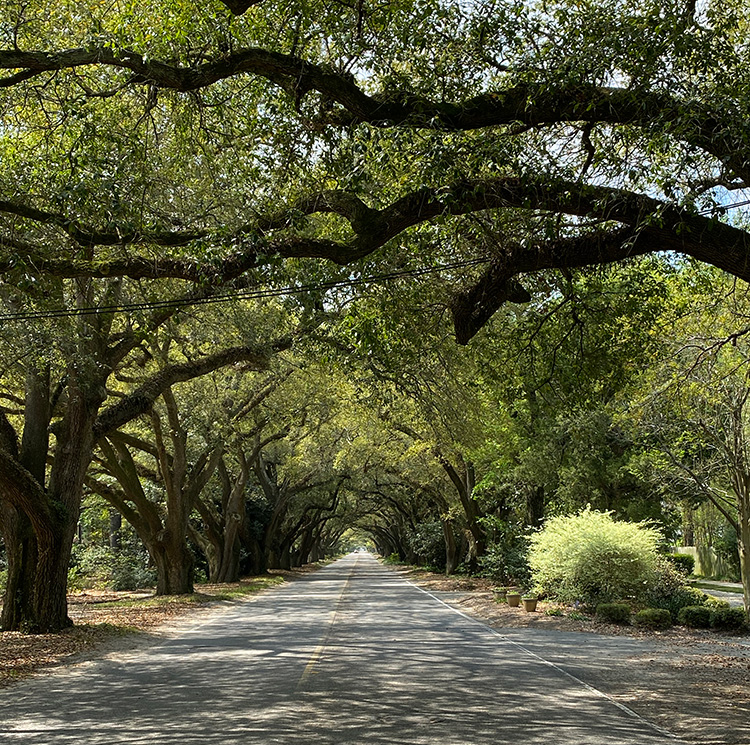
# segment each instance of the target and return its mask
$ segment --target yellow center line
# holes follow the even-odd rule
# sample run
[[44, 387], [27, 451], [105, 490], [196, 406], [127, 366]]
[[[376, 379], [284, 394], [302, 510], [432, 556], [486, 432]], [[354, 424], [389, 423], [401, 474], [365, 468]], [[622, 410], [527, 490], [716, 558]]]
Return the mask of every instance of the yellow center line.
[[342, 588], [336, 600], [334, 608], [330, 613], [327, 627], [321, 642], [312, 653], [304, 670], [299, 680], [297, 688], [299, 689], [310, 676], [316, 672], [315, 667], [322, 657], [324, 651], [329, 641], [336, 619], [338, 613], [345, 594], [348, 588], [351, 577], [356, 567], [360, 557], [358, 555], [354, 564], [350, 570], [345, 580]]

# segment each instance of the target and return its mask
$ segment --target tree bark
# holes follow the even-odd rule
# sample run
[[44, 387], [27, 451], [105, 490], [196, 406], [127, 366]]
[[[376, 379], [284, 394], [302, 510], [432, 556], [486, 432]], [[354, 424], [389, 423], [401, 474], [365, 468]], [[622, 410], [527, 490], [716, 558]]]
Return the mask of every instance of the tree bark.
[[446, 575], [450, 575], [454, 574], [460, 562], [452, 522], [449, 520], [442, 519], [441, 522], [444, 538], [446, 557], [446, 564], [445, 571]]
[[743, 597], [745, 613], [749, 623], [750, 621], [750, 474], [744, 474], [742, 491], [738, 495], [738, 521], [737, 540], [740, 563], [740, 571], [743, 590]]
[[469, 462], [465, 462], [461, 457], [462, 473], [458, 472], [454, 465], [439, 452], [437, 456], [438, 461], [446, 472], [455, 487], [466, 517], [469, 541], [468, 569], [472, 574], [478, 570], [479, 560], [485, 553], [486, 545], [486, 537], [479, 519], [482, 515], [481, 509], [473, 496], [473, 492], [475, 484], [475, 475], [473, 465]]
[[532, 528], [538, 528], [541, 524], [544, 518], [545, 502], [545, 489], [543, 485], [539, 485], [529, 487], [526, 494], [526, 524]]
[[[57, 443], [48, 486], [44, 488], [42, 464], [47, 455], [49, 418], [48, 381], [41, 372], [31, 370], [26, 381], [26, 424], [19, 459], [5, 449], [0, 458], [0, 486], [3, 492], [4, 512], [13, 516], [4, 529], [13, 556], [13, 576], [5, 595], [3, 615], [3, 629], [42, 633], [58, 631], [72, 624], [67, 614], [67, 576], [72, 546], [79, 518], [81, 493], [86, 471], [91, 460], [93, 444], [92, 426], [102, 398], [103, 386], [97, 385], [95, 380], [82, 377], [75, 364], [70, 366], [68, 385], [68, 406], [56, 432]], [[18, 512], [24, 512], [26, 519], [19, 516]], [[34, 535], [27, 533], [29, 524]], [[8, 511], [9, 505], [17, 512]]]
[[30, 521], [24, 512], [8, 504], [0, 507], [0, 522], [5, 546], [7, 565], [7, 578], [2, 616], [0, 618], [0, 628], [4, 630], [28, 630], [34, 623], [33, 595], [34, 579], [34, 568], [37, 563], [37, 543]]
[[240, 574], [240, 551], [241, 543], [240, 538], [244, 531], [246, 515], [245, 504], [245, 488], [249, 475], [249, 466], [241, 450], [238, 454], [240, 461], [240, 471], [233, 483], [224, 507], [224, 519], [222, 549], [219, 569], [216, 578], [216, 582], [235, 582], [239, 580]]
[[112, 509], [109, 516], [109, 544], [111, 549], [115, 551], [119, 550], [121, 546], [122, 515], [116, 510]]
[[183, 536], [166, 533], [146, 546], [155, 564], [157, 571], [157, 580], [156, 595], [173, 595], [192, 594], [194, 590], [194, 560], [192, 554], [187, 546]]

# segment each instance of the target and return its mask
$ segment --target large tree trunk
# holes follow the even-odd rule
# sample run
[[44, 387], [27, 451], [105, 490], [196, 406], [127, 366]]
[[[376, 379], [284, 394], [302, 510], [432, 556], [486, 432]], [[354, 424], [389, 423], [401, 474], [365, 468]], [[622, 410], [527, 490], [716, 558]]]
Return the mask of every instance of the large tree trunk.
[[308, 555], [308, 561], [311, 563], [315, 563], [319, 561], [322, 557], [322, 553], [319, 540], [315, 540], [313, 544]]
[[33, 605], [34, 570], [37, 563], [37, 548], [36, 539], [30, 522], [25, 513], [8, 504], [3, 506], [0, 521], [5, 545], [7, 564], [7, 578], [2, 617], [0, 617], [0, 628], [6, 630], [26, 630], [34, 623], [35, 617]]
[[223, 548], [217, 573], [214, 581], [222, 583], [233, 582], [239, 581], [240, 573], [240, 551], [239, 530], [234, 523], [227, 526]]
[[454, 574], [458, 566], [460, 560], [452, 524], [450, 520], [441, 520], [442, 527], [445, 545], [446, 561], [445, 573], [448, 575]]
[[744, 487], [738, 498], [738, 528], [737, 533], [741, 575], [743, 589], [744, 609], [749, 622], [750, 620], [750, 480], [746, 474], [743, 485]]
[[293, 553], [292, 566], [297, 567], [307, 563], [309, 558], [312, 546], [314, 542], [314, 534], [312, 529], [308, 528], [303, 531], [299, 541], [297, 550]]
[[221, 563], [217, 576], [216, 582], [238, 582], [240, 575], [240, 538], [244, 531], [246, 517], [245, 502], [245, 487], [249, 473], [248, 469], [243, 459], [243, 465], [241, 473], [235, 481], [225, 506], [223, 540]]
[[121, 548], [122, 515], [116, 510], [112, 509], [109, 515], [109, 545], [112, 550], [117, 551]]
[[208, 576], [209, 582], [214, 583], [218, 582], [222, 567], [221, 561], [223, 552], [223, 547], [220, 541], [213, 536], [208, 537], [205, 533], [189, 525], [188, 527], [191, 538], [195, 544], [199, 546], [207, 561], [208, 567]]
[[157, 569], [157, 580], [156, 595], [172, 595], [191, 594], [194, 590], [194, 559], [183, 536], [174, 537], [167, 534], [147, 547]]
[[528, 526], [534, 529], [539, 528], [544, 519], [545, 503], [545, 491], [544, 486], [537, 486], [529, 487], [526, 494], [526, 502], [525, 519]]
[[475, 573], [479, 567], [479, 559], [484, 555], [486, 548], [486, 536], [480, 520], [483, 515], [479, 506], [473, 496], [475, 482], [474, 465], [460, 457], [461, 474], [449, 460], [440, 454], [437, 455], [438, 460], [448, 475], [455, 487], [466, 517], [469, 543], [468, 562], [469, 573]]
[[[4, 630], [23, 630], [38, 633], [56, 632], [72, 624], [67, 614], [67, 577], [71, 551], [79, 516], [83, 480], [92, 455], [94, 421], [101, 402], [101, 386], [78, 386], [77, 370], [72, 369], [68, 383], [68, 404], [65, 416], [59, 424], [54, 460], [51, 467], [48, 488], [44, 489], [44, 464], [48, 448], [47, 429], [49, 421], [48, 384], [43, 373], [32, 372], [28, 378], [23, 442], [18, 460], [6, 446], [0, 469], [0, 480], [4, 493], [3, 513], [11, 516], [4, 528], [6, 542], [13, 556], [12, 575], [4, 598], [3, 625]], [[28, 533], [30, 525], [34, 535]]]
[[48, 490], [51, 505], [58, 505], [56, 530], [51, 534], [44, 532], [37, 534], [38, 550], [38, 562], [35, 592], [35, 603], [37, 614], [37, 630], [41, 632], [56, 631], [73, 624], [67, 616], [67, 578], [73, 542], [80, 517], [81, 496], [86, 472], [92, 459], [93, 445], [93, 426], [102, 398], [87, 399], [84, 393], [69, 384], [69, 397], [68, 412], [58, 437]]
[[38, 544], [38, 556], [35, 577], [34, 605], [36, 620], [30, 630], [34, 632], [43, 633], [58, 631], [73, 624], [67, 613], [67, 579], [73, 540], [76, 524], [64, 526], [60, 535], [44, 535]]
[[268, 565], [266, 560], [267, 556], [265, 549], [259, 540], [255, 539], [251, 539], [248, 552], [250, 559], [247, 568], [247, 573], [256, 576], [264, 575], [268, 573]]
[[287, 570], [291, 569], [291, 552], [288, 543], [284, 543], [281, 548], [279, 555], [278, 564], [279, 564], [278, 568], [283, 570]]
[[[46, 633], [58, 631], [72, 624], [67, 615], [67, 578], [72, 546], [79, 515], [80, 486], [70, 482], [64, 491], [57, 491], [58, 497], [55, 501], [64, 507], [57, 511], [56, 519], [39, 519], [39, 515], [24, 513], [17, 509], [12, 519], [5, 518], [4, 537], [9, 558], [9, 577], [4, 599], [2, 626], [3, 630], [19, 630], [37, 633]], [[4, 513], [10, 514], [12, 509], [5, 506]]]

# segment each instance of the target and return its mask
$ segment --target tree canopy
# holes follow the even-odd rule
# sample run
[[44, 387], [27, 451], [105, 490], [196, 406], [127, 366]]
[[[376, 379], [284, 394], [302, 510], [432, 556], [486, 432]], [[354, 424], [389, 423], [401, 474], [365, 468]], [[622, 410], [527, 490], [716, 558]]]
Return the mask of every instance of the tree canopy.
[[[9, 567], [3, 625], [55, 629], [66, 624], [64, 581], [83, 498], [94, 490], [133, 522], [155, 556], [165, 534], [188, 565], [188, 537], [205, 552], [214, 575], [235, 577], [241, 560], [257, 569], [319, 553], [353, 521], [395, 552], [434, 555], [441, 538], [450, 569], [463, 557], [477, 570], [490, 538], [518, 522], [536, 526], [554, 508], [581, 508], [588, 495], [599, 507], [667, 519], [630, 460], [636, 445], [616, 423], [620, 397], [637, 386], [637, 371], [658, 357], [665, 306], [675, 302], [671, 277], [702, 263], [750, 281], [746, 188], [750, 177], [748, 7], [742, 0], [693, 2], [449, 0], [304, 0], [290, 4], [268, 0], [117, 0], [111, 3], [8, 0], [0, 32], [0, 286], [3, 381], [0, 414], [0, 516]], [[236, 409], [200, 399], [206, 385], [233, 387]], [[190, 588], [185, 574], [162, 586]]]
[[551, 268], [569, 269], [665, 251], [691, 256], [748, 280], [747, 235], [741, 218], [727, 220], [723, 210], [747, 179], [747, 51], [742, 31], [746, 9], [742, 3], [518, 2], [279, 3], [155, 2], [14, 5], [5, 25], [6, 44], [0, 53], [5, 164], [0, 267], [6, 276], [173, 278], [208, 286], [255, 283], [283, 259], [323, 259], [356, 272], [372, 266], [434, 267], [447, 262], [481, 262], [456, 273], [447, 297], [459, 343], [467, 343], [503, 303], [529, 301], [536, 272]]

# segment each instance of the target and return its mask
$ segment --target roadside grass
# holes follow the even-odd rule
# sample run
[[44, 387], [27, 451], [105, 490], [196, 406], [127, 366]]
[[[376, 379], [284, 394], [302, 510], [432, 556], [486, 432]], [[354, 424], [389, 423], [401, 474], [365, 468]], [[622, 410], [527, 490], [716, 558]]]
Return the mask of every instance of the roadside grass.
[[738, 594], [743, 595], [743, 589], [730, 586], [717, 582], [713, 582], [710, 580], [690, 580], [690, 585], [697, 588]]
[[236, 585], [223, 585], [221, 590], [211, 592], [210, 596], [216, 600], [225, 600], [229, 601], [239, 599], [262, 591], [281, 584], [285, 581], [283, 577], [279, 576], [269, 576], [267, 577], [259, 577], [241, 582]]

